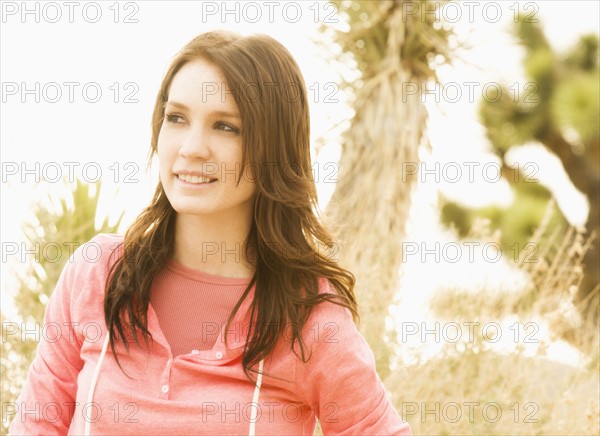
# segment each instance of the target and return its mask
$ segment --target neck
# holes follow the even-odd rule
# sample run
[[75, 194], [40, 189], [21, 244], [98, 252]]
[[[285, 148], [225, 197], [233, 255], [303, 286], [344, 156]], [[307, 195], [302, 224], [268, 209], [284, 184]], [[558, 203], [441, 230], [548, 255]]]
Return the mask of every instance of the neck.
[[250, 230], [251, 220], [240, 216], [225, 219], [221, 216], [203, 216], [180, 214], [178, 213], [175, 220], [175, 235], [173, 259], [177, 262], [187, 267], [214, 275], [237, 278], [250, 278], [254, 272], [254, 266], [245, 259], [243, 247]]

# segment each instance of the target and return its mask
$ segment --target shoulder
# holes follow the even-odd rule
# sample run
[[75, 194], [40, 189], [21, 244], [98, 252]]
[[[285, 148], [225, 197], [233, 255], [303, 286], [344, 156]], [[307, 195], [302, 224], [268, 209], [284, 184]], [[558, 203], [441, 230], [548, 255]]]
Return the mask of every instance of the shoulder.
[[[343, 346], [347, 341], [351, 341], [359, 334], [350, 309], [341, 304], [344, 300], [340, 298], [332, 298], [332, 301], [325, 300], [312, 307], [310, 314], [305, 324], [302, 329], [302, 337], [309, 350], [316, 351], [327, 349], [334, 351], [339, 346]], [[327, 294], [341, 297], [340, 293], [326, 277], [319, 277], [319, 295]]]
[[121, 250], [124, 239], [124, 236], [119, 234], [113, 233], [99, 233], [83, 245], [94, 246], [98, 248], [98, 257], [105, 258], [109, 255], [115, 250]]
[[352, 313], [349, 309], [341, 304], [336, 304], [336, 302], [341, 303], [346, 300], [341, 298], [342, 296], [336, 287], [332, 284], [330, 280], [324, 277], [319, 277], [319, 295], [328, 294], [334, 296], [331, 301], [325, 301], [315, 306], [314, 307], [310, 317], [314, 320], [333, 320], [333, 319], [347, 322], [348, 320], [353, 323]]
[[86, 322], [102, 322], [103, 316], [103, 304], [108, 273], [111, 266], [118, 257], [112, 254], [123, 238], [114, 234], [99, 234], [82, 244], [73, 242], [68, 244], [71, 248], [72, 253], [63, 267], [54, 290], [48, 302], [46, 310], [46, 321], [57, 321], [61, 326], [63, 322], [76, 322], [84, 326]]
[[[317, 398], [322, 382], [335, 373], [345, 374], [340, 378], [353, 377], [364, 368], [374, 368], [374, 356], [369, 346], [354, 320], [350, 309], [341, 304], [325, 301], [313, 307], [311, 313], [302, 329], [302, 337], [305, 348], [307, 360], [302, 362], [297, 362], [296, 379], [300, 390], [311, 398]], [[338, 291], [329, 280], [323, 278], [320, 282], [320, 294], [326, 293], [339, 295]], [[294, 346], [297, 353], [302, 352], [297, 341]], [[341, 373], [339, 368], [345, 368]]]
[[103, 268], [108, 268], [122, 252], [122, 245], [124, 238], [122, 235], [114, 234], [101, 233], [96, 235], [88, 241], [78, 246], [70, 258], [68, 262], [76, 266], [80, 270], [87, 270]]
[[88, 241], [77, 246], [64, 267], [59, 284], [62, 292], [70, 294], [74, 301], [91, 298], [99, 298], [104, 293], [97, 290], [103, 290], [111, 267], [118, 259], [122, 251], [123, 235], [99, 233]]

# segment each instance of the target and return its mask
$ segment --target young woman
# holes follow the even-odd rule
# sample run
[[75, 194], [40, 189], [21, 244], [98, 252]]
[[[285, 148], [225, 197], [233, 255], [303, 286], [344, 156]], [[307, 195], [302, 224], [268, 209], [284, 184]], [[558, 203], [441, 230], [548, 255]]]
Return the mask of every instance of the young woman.
[[101, 233], [76, 251], [65, 267], [45, 311], [45, 325], [59, 326], [59, 332], [40, 342], [10, 428], [11, 434], [313, 434], [317, 418], [325, 434], [410, 434], [410, 428], [394, 409], [375, 370], [374, 356], [356, 327], [357, 309], [353, 292], [354, 276], [326, 254], [335, 242], [315, 214], [317, 199], [309, 152], [309, 114], [305, 84], [295, 60], [281, 44], [266, 35], [241, 36], [217, 30], [199, 35], [185, 46], [174, 59], [163, 80], [154, 108], [150, 159], [158, 154], [160, 181], [152, 201], [123, 236]]

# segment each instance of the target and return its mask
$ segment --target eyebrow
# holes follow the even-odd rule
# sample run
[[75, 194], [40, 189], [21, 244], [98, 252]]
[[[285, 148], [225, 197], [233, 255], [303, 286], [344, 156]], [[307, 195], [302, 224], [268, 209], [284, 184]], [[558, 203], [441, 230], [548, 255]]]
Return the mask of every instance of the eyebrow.
[[[217, 110], [210, 112], [215, 115], [227, 117], [240, 119], [240, 115], [237, 113], [230, 112], [221, 110]], [[189, 107], [182, 103], [176, 101], [172, 101], [170, 100], [165, 102], [164, 106], [165, 108], [168, 104], [169, 105], [181, 108], [189, 111]]]

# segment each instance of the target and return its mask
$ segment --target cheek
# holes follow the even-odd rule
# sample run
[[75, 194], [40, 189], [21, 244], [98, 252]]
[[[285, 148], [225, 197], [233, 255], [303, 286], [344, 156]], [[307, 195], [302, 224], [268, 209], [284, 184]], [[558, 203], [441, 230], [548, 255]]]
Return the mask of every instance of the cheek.
[[158, 170], [159, 176], [162, 181], [166, 181], [168, 176], [171, 172], [171, 168], [173, 163], [173, 160], [171, 156], [167, 147], [158, 140], [157, 147], [156, 158], [158, 161]]
[[163, 152], [164, 148], [165, 136], [164, 132], [164, 128], [161, 128], [161, 129], [158, 134], [157, 141], [157, 153], [159, 154]]
[[171, 127], [167, 121], [163, 121], [159, 130], [157, 138], [157, 146], [158, 150], [168, 148], [168, 144], [172, 142], [173, 131]]
[[169, 146], [168, 135], [162, 129], [157, 139], [157, 155], [160, 161], [166, 160], [172, 153], [172, 151]]
[[257, 190], [256, 182], [250, 177], [253, 177], [244, 172], [240, 185], [246, 195], [251, 196], [255, 194]]

